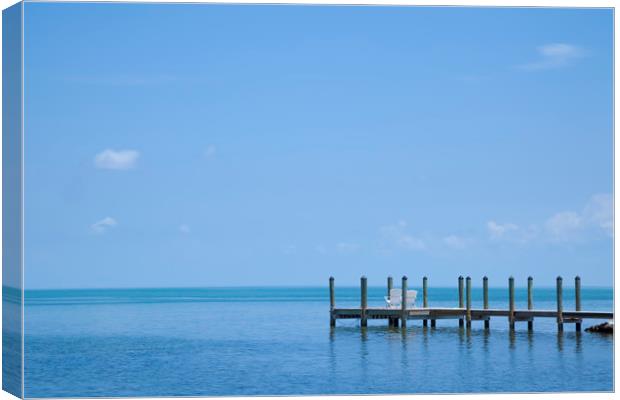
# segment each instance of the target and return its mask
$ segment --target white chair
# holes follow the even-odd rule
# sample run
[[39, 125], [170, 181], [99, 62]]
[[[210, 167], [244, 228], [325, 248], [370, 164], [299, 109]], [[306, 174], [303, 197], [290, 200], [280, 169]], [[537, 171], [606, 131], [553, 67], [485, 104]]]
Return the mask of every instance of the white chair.
[[[402, 307], [402, 289], [391, 289], [389, 297], [387, 296], [384, 297], [388, 308], [399, 309]], [[417, 295], [417, 290], [407, 290], [406, 308], [415, 308], [415, 302]]]

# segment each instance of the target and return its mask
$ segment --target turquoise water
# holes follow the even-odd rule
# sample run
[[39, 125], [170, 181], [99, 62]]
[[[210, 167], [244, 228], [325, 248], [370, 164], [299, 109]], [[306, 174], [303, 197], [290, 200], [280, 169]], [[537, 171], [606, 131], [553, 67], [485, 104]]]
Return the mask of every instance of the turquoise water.
[[[492, 319], [490, 332], [483, 331], [481, 322], [474, 322], [472, 331], [460, 330], [455, 320], [439, 321], [435, 330], [422, 328], [420, 321], [411, 321], [408, 329], [388, 328], [386, 321], [369, 321], [369, 329], [361, 330], [356, 320], [339, 321], [335, 329], [329, 329], [328, 293], [326, 288], [206, 288], [199, 289], [55, 290], [26, 292], [25, 323], [25, 396], [30, 397], [288, 395], [316, 394], [595, 391], [613, 391], [613, 337], [587, 333], [575, 334], [573, 325], [567, 325], [564, 333], [558, 335], [553, 318], [536, 320], [534, 333], [527, 333], [526, 323], [518, 323], [516, 332], [510, 333], [505, 318]], [[582, 288], [582, 308], [589, 310], [613, 310], [613, 289]], [[430, 288], [429, 297], [430, 306], [457, 306], [457, 291], [453, 288]], [[555, 288], [537, 288], [534, 293], [535, 307], [539, 309], [555, 309]], [[336, 288], [337, 306], [355, 306], [359, 304], [359, 288]], [[507, 289], [490, 289], [490, 307], [507, 307]], [[369, 306], [381, 305], [385, 288], [369, 288]], [[517, 308], [525, 308], [526, 291], [517, 288], [516, 296]], [[565, 289], [564, 309], [575, 307], [571, 291]], [[482, 293], [473, 289], [473, 307], [481, 306]], [[585, 327], [601, 321], [586, 321]]]

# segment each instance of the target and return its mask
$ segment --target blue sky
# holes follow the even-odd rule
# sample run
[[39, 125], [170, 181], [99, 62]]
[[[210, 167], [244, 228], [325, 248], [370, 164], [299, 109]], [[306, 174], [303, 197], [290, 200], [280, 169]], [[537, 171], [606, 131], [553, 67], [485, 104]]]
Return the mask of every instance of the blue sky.
[[357, 285], [360, 274], [368, 275], [370, 285], [383, 285], [387, 275], [407, 275], [416, 283], [425, 274], [433, 285], [453, 285], [459, 273], [477, 279], [488, 274], [491, 285], [503, 285], [511, 274], [521, 286], [531, 274], [538, 286], [552, 286], [558, 273], [568, 278], [580, 273], [584, 285], [612, 285], [612, 11], [608, 9], [553, 9], [190, 5], [26, 3], [25, 14], [25, 283], [27, 288], [60, 287], [211, 286], [254, 285], [324, 285], [331, 274], [339, 285]]

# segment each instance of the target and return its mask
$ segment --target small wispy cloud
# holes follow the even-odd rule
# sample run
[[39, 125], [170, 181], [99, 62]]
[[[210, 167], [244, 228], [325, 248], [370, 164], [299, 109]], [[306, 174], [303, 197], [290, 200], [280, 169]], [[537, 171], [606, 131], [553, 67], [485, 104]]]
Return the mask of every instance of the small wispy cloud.
[[526, 226], [520, 226], [511, 222], [501, 223], [492, 220], [487, 222], [486, 226], [488, 234], [488, 238], [493, 242], [500, 243], [514, 243], [522, 245], [534, 241], [539, 235], [539, 229], [537, 225], [533, 224]]
[[550, 217], [544, 224], [546, 231], [548, 232], [552, 239], [559, 240], [566, 240], [570, 238], [583, 227], [583, 221], [581, 217], [578, 213], [571, 211], [557, 213]]
[[117, 225], [117, 221], [113, 218], [110, 217], [106, 217], [101, 220], [91, 225], [91, 230], [95, 233], [100, 234], [104, 233], [109, 229], [116, 226]]
[[613, 199], [611, 194], [594, 194], [589, 200], [582, 212], [582, 216], [587, 224], [597, 227], [603, 231], [609, 236], [613, 236]]
[[406, 221], [402, 220], [394, 224], [381, 227], [380, 230], [381, 235], [384, 241], [395, 247], [408, 250], [416, 250], [418, 251], [426, 249], [426, 243], [421, 239], [408, 233], [407, 228], [408, 225]]
[[178, 229], [180, 230], [178, 231], [184, 234], [187, 234], [191, 232], [189, 225], [185, 224], [181, 224]]
[[569, 241], [578, 239], [583, 240], [585, 235], [589, 232], [590, 234], [598, 232], [603, 233], [608, 236], [613, 236], [613, 200], [611, 194], [594, 194], [588, 201], [580, 212], [574, 211], [565, 211], [559, 212], [550, 217], [545, 223], [546, 230], [551, 240], [556, 241]]
[[94, 157], [94, 164], [97, 168], [117, 170], [126, 170], [134, 167], [140, 155], [138, 151], [134, 150], [120, 150], [106, 149]]
[[216, 146], [212, 145], [209, 145], [205, 150], [204, 154], [207, 159], [211, 159], [215, 157], [216, 153]]
[[487, 229], [492, 240], [493, 239], [500, 239], [505, 237], [509, 234], [519, 229], [518, 225], [511, 223], [499, 223], [492, 220], [487, 222]]
[[495, 221], [487, 221], [487, 228], [490, 240], [504, 243], [509, 242], [523, 244], [534, 242], [541, 243], [558, 243], [583, 242], [603, 236], [613, 236], [613, 200], [611, 194], [595, 194], [590, 197], [581, 211], [569, 210], [557, 212], [541, 222], [522, 227], [512, 223], [499, 223]]
[[465, 249], [470, 244], [472, 240], [469, 238], [464, 237], [456, 235], [449, 235], [445, 237], [442, 240], [444, 244], [450, 248], [454, 249], [459, 250]]
[[553, 69], [568, 66], [576, 60], [584, 56], [584, 51], [579, 47], [574, 45], [563, 43], [550, 43], [538, 47], [539, 59], [533, 62], [517, 66], [521, 69], [526, 70], [538, 70]]

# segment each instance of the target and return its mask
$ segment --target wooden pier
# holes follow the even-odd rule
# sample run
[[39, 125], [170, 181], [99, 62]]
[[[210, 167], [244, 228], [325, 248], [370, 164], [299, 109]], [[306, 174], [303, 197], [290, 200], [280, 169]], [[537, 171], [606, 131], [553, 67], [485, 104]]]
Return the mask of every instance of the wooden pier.
[[[552, 318], [556, 319], [558, 331], [563, 331], [565, 323], [574, 323], [576, 331], [580, 331], [583, 319], [602, 319], [613, 320], [613, 312], [595, 311], [581, 311], [581, 281], [579, 276], [575, 277], [575, 311], [563, 310], [562, 296], [563, 290], [561, 277], [556, 278], [556, 300], [557, 308], [553, 310], [535, 310], [533, 306], [533, 278], [528, 276], [527, 295], [527, 310], [519, 310], [515, 308], [514, 283], [514, 278], [510, 277], [508, 283], [509, 300], [508, 309], [489, 309], [488, 304], [488, 277], [483, 277], [483, 308], [472, 308], [471, 301], [471, 278], [467, 276], [465, 291], [463, 287], [463, 276], [458, 277], [458, 307], [452, 308], [428, 307], [428, 280], [425, 276], [422, 281], [422, 307], [405, 308], [408, 283], [408, 279], [405, 275], [402, 279], [402, 308], [374, 307], [368, 307], [367, 298], [367, 277], [361, 277], [361, 295], [359, 308], [336, 308], [335, 303], [335, 286], [333, 277], [329, 278], [330, 298], [330, 326], [335, 327], [337, 319], [360, 319], [360, 327], [366, 327], [368, 319], [382, 319], [388, 321], [388, 326], [406, 328], [408, 320], [422, 320], [424, 328], [431, 320], [431, 328], [435, 328], [437, 319], [458, 319], [460, 327], [472, 328], [472, 321], [484, 321], [484, 328], [489, 330], [491, 317], [503, 317], [507, 318], [510, 330], [515, 330], [516, 322], [527, 322], [528, 330], [533, 330], [534, 318]], [[393, 285], [392, 276], [387, 278], [387, 289], [388, 297]]]

